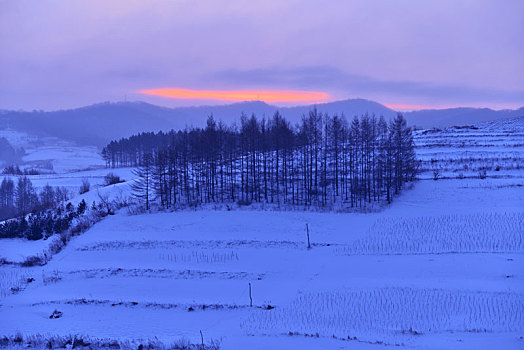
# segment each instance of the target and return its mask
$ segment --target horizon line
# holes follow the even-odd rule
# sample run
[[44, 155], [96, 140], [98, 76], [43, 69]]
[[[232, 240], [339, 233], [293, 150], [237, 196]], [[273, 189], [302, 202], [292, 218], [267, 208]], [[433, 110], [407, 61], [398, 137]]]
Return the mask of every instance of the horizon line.
[[[283, 108], [287, 108], [311, 106], [327, 104], [347, 101], [362, 100], [367, 101], [381, 105], [396, 112], [405, 112], [431, 110], [440, 110], [460, 108], [485, 109], [489, 109], [494, 111], [513, 110], [517, 110], [524, 108], [524, 104], [514, 104], [511, 106], [502, 106], [498, 104], [490, 106], [486, 104], [481, 105], [477, 104], [466, 104], [462, 105], [458, 104], [448, 105], [411, 104], [395, 103], [382, 103], [370, 99], [359, 97], [349, 98], [326, 101], [314, 101], [310, 103], [297, 104], [289, 105], [290, 102], [281, 105], [277, 103], [271, 103], [261, 100], [217, 100], [225, 103], [213, 103], [191, 104], [176, 106], [170, 106], [162, 103], [146, 101], [141, 99], [135, 100], [107, 100], [88, 104], [84, 104], [74, 107], [70, 107], [51, 109], [44, 109], [40, 108], [26, 109], [23, 108], [11, 109], [0, 108], [0, 114], [3, 112], [23, 112], [27, 113], [44, 112], [51, 112], [64, 111], [78, 109], [105, 104], [144, 103], [163, 108], [173, 109], [182, 108], [215, 107], [246, 103], [253, 103], [260, 102], [272, 107]], [[160, 96], [151, 95], [159, 98]]]

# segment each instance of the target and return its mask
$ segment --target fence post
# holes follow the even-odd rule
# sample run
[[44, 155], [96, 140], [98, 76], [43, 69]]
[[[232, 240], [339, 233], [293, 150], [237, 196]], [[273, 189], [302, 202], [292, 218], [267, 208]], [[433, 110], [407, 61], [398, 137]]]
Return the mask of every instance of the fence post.
[[250, 282], [249, 285], [249, 293], [250, 303], [250, 307], [252, 307], [252, 287]]
[[310, 249], [311, 249], [310, 240], [308, 225], [309, 224], [306, 224], [306, 228], [307, 236], [308, 245], [307, 248]]

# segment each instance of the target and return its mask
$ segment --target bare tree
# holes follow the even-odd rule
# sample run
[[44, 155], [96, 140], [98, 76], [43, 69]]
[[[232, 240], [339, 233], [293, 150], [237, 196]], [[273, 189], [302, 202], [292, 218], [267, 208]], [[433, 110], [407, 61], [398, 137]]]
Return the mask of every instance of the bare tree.
[[131, 188], [133, 192], [133, 196], [138, 199], [143, 201], [146, 210], [150, 210], [150, 202], [152, 198], [153, 184], [153, 160], [151, 154], [147, 153], [143, 157], [141, 165], [137, 169], [133, 170], [133, 174], [138, 178], [131, 184]]
[[104, 149], [103, 154], [109, 166], [138, 166], [136, 173], [138, 178], [133, 185], [134, 196], [144, 201], [145, 206], [148, 210], [155, 194], [163, 207], [169, 207], [177, 203], [228, 202], [237, 201], [240, 205], [256, 202], [326, 207], [338, 202], [353, 207], [362, 207], [384, 200], [391, 202], [394, 195], [400, 192], [405, 183], [414, 180], [418, 169], [411, 131], [401, 114], [388, 124], [383, 118], [372, 116], [354, 117], [350, 124], [343, 116], [325, 116], [313, 108], [295, 128], [277, 112], [268, 120], [242, 114], [239, 125], [227, 126], [210, 116], [205, 127], [158, 133], [144, 133], [109, 143]]

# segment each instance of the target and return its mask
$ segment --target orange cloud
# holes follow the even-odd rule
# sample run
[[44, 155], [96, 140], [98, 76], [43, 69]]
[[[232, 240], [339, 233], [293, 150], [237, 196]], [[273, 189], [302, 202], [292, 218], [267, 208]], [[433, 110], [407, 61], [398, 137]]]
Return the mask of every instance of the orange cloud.
[[217, 90], [197, 90], [181, 89], [165, 88], [163, 89], [155, 89], [138, 91], [145, 94], [170, 98], [187, 99], [204, 99], [230, 101], [251, 101], [255, 100], [267, 102], [321, 102], [329, 99], [330, 95], [323, 92], [285, 90], [281, 91], [275, 90], [239, 90], [235, 91]]

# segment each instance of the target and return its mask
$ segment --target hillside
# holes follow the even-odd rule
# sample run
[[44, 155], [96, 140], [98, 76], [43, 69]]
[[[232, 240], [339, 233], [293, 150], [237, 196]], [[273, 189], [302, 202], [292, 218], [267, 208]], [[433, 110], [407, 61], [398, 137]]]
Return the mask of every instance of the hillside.
[[464, 127], [450, 127], [442, 129], [435, 128], [416, 131], [414, 135], [417, 157], [421, 162], [422, 178], [433, 178], [436, 171], [438, 177], [459, 178], [476, 178], [484, 176], [494, 178], [522, 178], [522, 170], [524, 158], [524, 117], [520, 117], [481, 123]]
[[[146, 131], [154, 131], [176, 129], [182, 129], [188, 126], [203, 126], [208, 116], [212, 115], [217, 119], [228, 123], [237, 120], [242, 113], [270, 117], [277, 110], [293, 123], [299, 122], [302, 115], [307, 114], [314, 106], [277, 107], [258, 101], [236, 103], [227, 105], [168, 108], [141, 102], [102, 103], [76, 109], [45, 112], [1, 111], [0, 116], [0, 129], [10, 128], [40, 136], [50, 136], [87, 145], [103, 146], [111, 140]], [[414, 111], [405, 113], [406, 118], [410, 124], [422, 127], [445, 127], [455, 125], [463, 125], [511, 117], [524, 116], [524, 109], [496, 111], [488, 109], [459, 108], [453, 109]], [[331, 114], [343, 114], [350, 118], [356, 115], [371, 114], [382, 115], [388, 119], [394, 116], [396, 112], [378, 103], [362, 99], [350, 99], [315, 105], [320, 112]]]
[[494, 110], [487, 108], [456, 108], [432, 110], [422, 110], [403, 113], [411, 125], [423, 128], [440, 127], [461, 126], [466, 125], [477, 124], [483, 122], [491, 121], [510, 118], [520, 117], [524, 117], [524, 107], [514, 110]]
[[[47, 112], [36, 112], [3, 111], [0, 115], [0, 129], [8, 127], [21, 131], [42, 136], [52, 136], [82, 144], [102, 146], [112, 140], [141, 132], [177, 129], [182, 129], [188, 126], [203, 126], [208, 116], [213, 115], [216, 119], [228, 122], [237, 121], [242, 113], [249, 115], [253, 114], [270, 117], [278, 110], [294, 123], [299, 121], [302, 115], [308, 113], [312, 106], [283, 107], [277, 107], [258, 101], [236, 103], [227, 105], [166, 108], [142, 102], [133, 102], [103, 103], [75, 109]], [[377, 103], [370, 101], [358, 99], [321, 104], [316, 107], [323, 113], [344, 113], [349, 116], [360, 115], [367, 113], [379, 115], [394, 116], [395, 112]]]
[[[45, 266], [22, 267], [18, 264], [30, 256], [47, 254], [59, 235], [43, 240], [3, 239], [0, 249], [0, 286], [0, 321], [6, 335], [21, 334], [34, 345], [66, 347], [71, 335], [77, 334], [83, 341], [135, 349], [141, 344], [155, 344], [156, 348], [175, 342], [201, 343], [201, 334], [210, 350], [216, 340], [222, 349], [298, 348], [303, 349], [331, 348], [344, 349], [396, 346], [415, 348], [519, 348], [524, 327], [523, 280], [523, 170], [524, 118], [513, 118], [464, 127], [418, 130], [415, 135], [416, 153], [422, 164], [421, 179], [382, 209], [368, 213], [344, 213], [278, 210], [274, 207], [246, 207], [231, 205], [228, 211], [214, 204], [195, 209], [140, 214], [123, 208], [75, 238]], [[71, 202], [77, 206], [80, 200], [120, 199], [129, 195], [134, 176], [130, 168], [82, 170], [102, 160], [92, 147], [52, 146], [53, 142], [38, 146], [26, 134], [3, 133], [11, 142], [26, 142], [29, 164], [52, 163], [57, 174], [29, 175], [37, 189], [47, 184], [65, 187], [75, 195]], [[127, 182], [105, 187], [103, 183], [106, 173], [115, 172]], [[83, 195], [77, 195], [82, 180], [90, 181], [92, 189]], [[432, 179], [435, 166], [442, 172], [437, 182]], [[311, 238], [311, 249], [307, 249], [306, 224]], [[485, 169], [485, 177], [478, 176]]]

